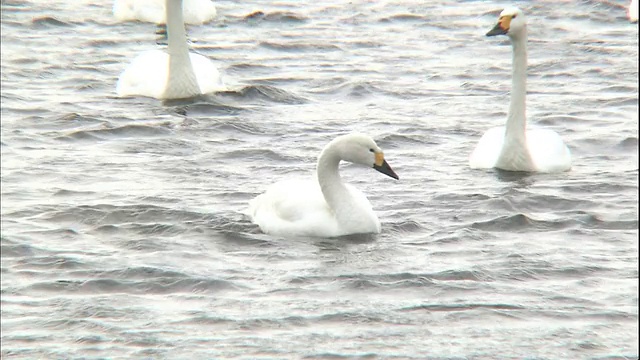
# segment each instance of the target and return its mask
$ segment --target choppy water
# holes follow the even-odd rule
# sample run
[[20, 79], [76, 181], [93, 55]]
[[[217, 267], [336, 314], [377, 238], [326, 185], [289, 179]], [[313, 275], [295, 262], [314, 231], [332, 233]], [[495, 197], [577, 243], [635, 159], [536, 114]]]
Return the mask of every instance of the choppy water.
[[[216, 1], [220, 18], [207, 25], [187, 29], [193, 48], [215, 60], [232, 91], [188, 101], [163, 103], [154, 99], [114, 97], [117, 76], [137, 53], [158, 46], [155, 24], [115, 22], [109, 1], [3, 1], [1, 30], [2, 112], [2, 286], [2, 358], [235, 358], [624, 359], [638, 356], [638, 27], [627, 22], [622, 7], [595, 1], [516, 2], [529, 16], [529, 122], [559, 131], [573, 152], [573, 170], [563, 174], [529, 175], [470, 170], [466, 160], [484, 130], [505, 122], [510, 85], [511, 51], [507, 38], [485, 38], [504, 2], [474, 1]], [[375, 137], [401, 181], [396, 181], [367, 169], [344, 166], [342, 176], [367, 194], [382, 222], [382, 234], [331, 239], [284, 239], [264, 235], [241, 214], [249, 200], [280, 179], [311, 174], [319, 151], [333, 137], [351, 131], [362, 131]]]

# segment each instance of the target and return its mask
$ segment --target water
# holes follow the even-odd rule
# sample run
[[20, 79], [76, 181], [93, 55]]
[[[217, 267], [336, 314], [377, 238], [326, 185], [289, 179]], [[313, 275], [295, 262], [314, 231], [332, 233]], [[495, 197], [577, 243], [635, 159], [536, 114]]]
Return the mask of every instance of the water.
[[[491, 1], [346, 1], [304, 2], [216, 1], [220, 18], [207, 25], [187, 29], [193, 49], [214, 59], [231, 91], [187, 101], [164, 102], [145, 98], [116, 98], [116, 78], [136, 54], [158, 46], [153, 24], [115, 22], [110, 2], [2, 0], [2, 110], [2, 358], [235, 358], [624, 359], [638, 356], [638, 27], [625, 21], [624, 2], [515, 2], [529, 15], [528, 121], [557, 131], [572, 149], [573, 169], [567, 173], [530, 175], [468, 169], [467, 158], [484, 131], [505, 122], [510, 86], [511, 51], [507, 37], [485, 38], [503, 4]], [[342, 177], [367, 194], [382, 223], [382, 233], [333, 239], [285, 239], [265, 235], [242, 214], [249, 200], [280, 179], [311, 174], [321, 148], [335, 136], [352, 131], [364, 132], [375, 138], [401, 180], [397, 181], [363, 168], [343, 166]]]

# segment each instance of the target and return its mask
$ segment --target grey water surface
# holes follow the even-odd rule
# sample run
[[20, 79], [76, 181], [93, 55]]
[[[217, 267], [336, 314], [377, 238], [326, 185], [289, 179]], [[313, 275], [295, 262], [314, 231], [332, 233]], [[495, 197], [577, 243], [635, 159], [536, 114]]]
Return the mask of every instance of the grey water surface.
[[[115, 21], [109, 0], [2, 0], [1, 29], [1, 198], [1, 359], [134, 358], [165, 359], [353, 359], [636, 359], [638, 353], [638, 25], [627, 22], [623, 1], [341, 1], [216, 1], [219, 17], [207, 25], [187, 27], [192, 49], [213, 59], [231, 90], [187, 100], [166, 102], [142, 97], [116, 98], [116, 78], [139, 52], [165, 46], [154, 24]], [[249, 201], [278, 179], [312, 176], [319, 151], [333, 138], [355, 130], [373, 136], [400, 178], [399, 182], [364, 167], [342, 166], [343, 178], [366, 193], [382, 223], [382, 234], [329, 239], [276, 237], [263, 234], [243, 213]], [[519, 5], [529, 17], [529, 58], [527, 112], [529, 123], [557, 131], [572, 150], [573, 169], [561, 174], [528, 174], [469, 169], [468, 156], [485, 130], [505, 123], [511, 84], [511, 48], [507, 37], [485, 37], [505, 4]]]

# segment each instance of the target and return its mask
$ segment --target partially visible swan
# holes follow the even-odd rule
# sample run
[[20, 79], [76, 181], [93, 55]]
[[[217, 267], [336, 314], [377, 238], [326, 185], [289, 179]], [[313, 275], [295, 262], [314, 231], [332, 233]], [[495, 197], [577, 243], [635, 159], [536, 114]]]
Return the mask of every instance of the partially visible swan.
[[[127, 21], [136, 20], [161, 24], [167, 23], [166, 17], [165, 4], [164, 0], [115, 0], [113, 7], [114, 16], [121, 21]], [[214, 3], [210, 0], [184, 0], [182, 7], [184, 15], [184, 22], [191, 25], [200, 25], [214, 19], [217, 13]]]
[[507, 8], [502, 11], [497, 25], [485, 35], [489, 36], [504, 35], [509, 36], [513, 49], [513, 56], [512, 85], [509, 108], [506, 126], [489, 129], [482, 137], [470, 157], [469, 162], [471, 168], [498, 168], [511, 171], [544, 172], [557, 172], [566, 171], [571, 168], [571, 158], [570, 151], [556, 132], [548, 129], [527, 129], [525, 111], [526, 89], [527, 51], [527, 33], [525, 16], [519, 8]]
[[628, 17], [630, 21], [630, 22], [634, 23], [638, 22], [638, 10], [639, 12], [638, 4], [637, 0], [631, 0], [628, 10]]
[[191, 97], [225, 89], [218, 71], [214, 64], [205, 56], [189, 52], [183, 20], [181, 0], [166, 0], [168, 43], [167, 52], [155, 50], [145, 52], [136, 57], [120, 76], [116, 89], [118, 96], [127, 96], [138, 95], [151, 97], [159, 99], [178, 99]]
[[305, 180], [286, 180], [272, 185], [263, 193], [250, 201], [248, 213], [254, 223], [258, 225], [263, 232], [271, 235], [288, 236], [334, 237], [351, 234], [366, 233], [379, 233], [381, 229], [379, 220], [366, 196], [354, 187], [342, 182], [339, 172], [339, 164], [342, 160], [371, 167], [384, 174], [397, 179], [398, 177], [385, 160], [382, 151], [368, 135], [354, 133], [337, 137], [322, 150], [317, 163], [317, 178]]

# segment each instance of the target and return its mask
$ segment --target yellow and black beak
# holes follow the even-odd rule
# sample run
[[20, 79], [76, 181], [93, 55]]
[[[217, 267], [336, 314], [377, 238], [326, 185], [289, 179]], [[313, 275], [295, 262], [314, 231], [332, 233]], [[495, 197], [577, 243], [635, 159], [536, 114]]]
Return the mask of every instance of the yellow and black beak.
[[498, 22], [495, 27], [486, 34], [486, 36], [489, 36], [504, 35], [508, 33], [510, 27], [510, 23], [513, 17], [509, 15], [505, 15], [500, 17]]
[[382, 152], [376, 152], [375, 155], [375, 162], [373, 168], [378, 171], [397, 180], [399, 180], [399, 178], [386, 161]]

